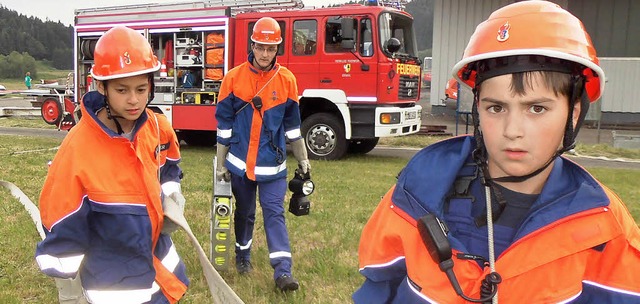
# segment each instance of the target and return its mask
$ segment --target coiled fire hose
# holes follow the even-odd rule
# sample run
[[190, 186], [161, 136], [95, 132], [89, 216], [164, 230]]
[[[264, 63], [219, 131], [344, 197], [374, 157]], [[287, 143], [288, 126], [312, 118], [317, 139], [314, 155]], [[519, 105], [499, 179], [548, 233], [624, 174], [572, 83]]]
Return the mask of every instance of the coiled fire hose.
[[[197, 254], [214, 303], [235, 304], [245, 304], [230, 287], [226, 283], [210, 262], [201, 246], [191, 230], [177, 203], [168, 197], [165, 197], [165, 215], [184, 230], [187, 234], [190, 240], [196, 248]], [[83, 295], [80, 279], [67, 279], [55, 278], [56, 285], [59, 293], [59, 300], [61, 304], [83, 304], [87, 302]], [[32, 219], [41, 238], [44, 239], [45, 235], [42, 225], [39, 209], [17, 186], [12, 183], [0, 180], [0, 185], [10, 191], [13, 196], [20, 201]]]

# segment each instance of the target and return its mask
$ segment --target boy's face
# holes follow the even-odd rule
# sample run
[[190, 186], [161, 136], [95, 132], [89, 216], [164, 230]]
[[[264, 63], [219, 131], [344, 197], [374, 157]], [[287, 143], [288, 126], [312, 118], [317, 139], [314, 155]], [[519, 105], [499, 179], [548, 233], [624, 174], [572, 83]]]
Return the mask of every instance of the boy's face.
[[257, 68], [264, 70], [270, 67], [271, 64], [276, 56], [278, 48], [278, 45], [270, 45], [266, 44], [254, 43], [253, 50], [254, 55], [255, 59], [255, 63], [257, 66]]
[[114, 79], [108, 81], [107, 90], [105, 94], [103, 81], [99, 82], [98, 87], [99, 92], [107, 96], [109, 104], [110, 110], [113, 116], [119, 116], [130, 121], [134, 121], [140, 117], [146, 106], [150, 91], [150, 83], [147, 75], [139, 75], [130, 77]]
[[[532, 75], [531, 87], [526, 86], [526, 92], [522, 96], [511, 92], [511, 74], [494, 77], [486, 80], [481, 85], [478, 110], [480, 128], [482, 132], [489, 159], [488, 164], [489, 171], [492, 177], [513, 176], [521, 176], [531, 173], [545, 165], [561, 146], [568, 114], [568, 97], [563, 95], [556, 96], [553, 91], [544, 84], [541, 74]], [[577, 102], [573, 115], [574, 127], [580, 111], [580, 106]], [[552, 166], [549, 166], [542, 175], [545, 179]]]

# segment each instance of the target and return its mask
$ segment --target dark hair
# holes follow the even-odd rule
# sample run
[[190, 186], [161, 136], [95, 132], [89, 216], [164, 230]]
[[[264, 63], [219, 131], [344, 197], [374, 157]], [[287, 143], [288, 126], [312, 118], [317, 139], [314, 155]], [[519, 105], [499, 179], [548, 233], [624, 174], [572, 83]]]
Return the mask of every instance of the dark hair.
[[519, 95], [524, 95], [527, 91], [532, 89], [536, 78], [543, 80], [540, 84], [553, 91], [556, 96], [564, 95], [568, 98], [570, 97], [572, 88], [571, 75], [562, 72], [546, 71], [528, 71], [526, 72], [521, 72], [513, 73], [510, 87], [512, 92]]
[[476, 70], [476, 86], [480, 87], [482, 82], [487, 79], [498, 76], [508, 74], [512, 74], [511, 91], [520, 95], [524, 95], [527, 90], [532, 88], [536, 77], [540, 76], [545, 86], [553, 91], [557, 96], [561, 94], [570, 98], [572, 91], [572, 84], [571, 80], [573, 75], [581, 75], [581, 71], [584, 70], [584, 66], [576, 63], [561, 59], [538, 55], [515, 55], [509, 56], [485, 59], [474, 63], [472, 69]]

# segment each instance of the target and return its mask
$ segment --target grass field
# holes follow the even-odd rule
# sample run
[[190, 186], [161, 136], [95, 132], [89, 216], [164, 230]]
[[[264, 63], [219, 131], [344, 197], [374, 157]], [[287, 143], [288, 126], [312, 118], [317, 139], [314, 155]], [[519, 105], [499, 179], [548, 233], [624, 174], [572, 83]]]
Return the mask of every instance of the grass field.
[[[32, 78], [32, 89], [35, 85], [39, 84], [41, 79], [50, 80], [58, 80], [60, 85], [64, 85], [67, 77], [71, 70], [59, 70], [51, 67], [48, 63], [41, 61], [36, 61], [36, 67], [38, 72], [37, 77]], [[25, 90], [24, 77], [19, 78], [0, 78], [0, 84], [4, 85], [7, 90]]]
[[[239, 276], [232, 270], [221, 275], [246, 303], [348, 303], [353, 292], [362, 282], [362, 277], [358, 274], [357, 251], [360, 232], [379, 200], [395, 182], [395, 177], [406, 163], [406, 159], [365, 156], [347, 157], [339, 161], [312, 161], [313, 177], [318, 189], [311, 196], [312, 206], [310, 216], [297, 217], [287, 212], [286, 219], [291, 239], [294, 262], [294, 275], [301, 281], [301, 290], [288, 295], [275, 291], [268, 259], [261, 214], [258, 212], [253, 249], [254, 272], [247, 276]], [[0, 259], [0, 297], [3, 303], [55, 303], [57, 294], [53, 280], [40, 273], [33, 258], [35, 247], [39, 237], [28, 215], [20, 203], [3, 189], [0, 194], [3, 203], [0, 207], [0, 235], [4, 236], [0, 242], [0, 255], [7, 258]], [[46, 163], [53, 158], [60, 139], [0, 136], [0, 179], [16, 184], [36, 203], [46, 172]], [[186, 215], [194, 232], [207, 253], [209, 249], [209, 218], [212, 184], [212, 169], [213, 149], [184, 147], [182, 167], [185, 173], [183, 188], [187, 201]], [[593, 174], [619, 194], [627, 204], [636, 221], [640, 221], [640, 191], [636, 183], [640, 178], [640, 170], [599, 169], [592, 169]], [[210, 303], [210, 296], [195, 254], [184, 233], [178, 231], [174, 236], [179, 252], [185, 260], [192, 283], [187, 295], [181, 303]], [[287, 162], [291, 170], [296, 161], [290, 156]]]

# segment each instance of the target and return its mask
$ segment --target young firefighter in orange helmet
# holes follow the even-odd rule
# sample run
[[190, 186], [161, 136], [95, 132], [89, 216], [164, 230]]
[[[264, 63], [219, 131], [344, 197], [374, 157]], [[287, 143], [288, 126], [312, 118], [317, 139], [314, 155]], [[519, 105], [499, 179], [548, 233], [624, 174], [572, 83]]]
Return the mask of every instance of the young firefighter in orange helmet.
[[298, 290], [299, 284], [291, 273], [292, 257], [284, 213], [284, 200], [287, 185], [286, 152], [286, 141], [285, 137], [289, 139], [292, 151], [302, 172], [306, 173], [311, 167], [308, 159], [304, 140], [301, 136], [300, 126], [301, 122], [296, 79], [290, 71], [276, 62], [278, 46], [282, 41], [281, 30], [276, 20], [265, 16], [255, 23], [251, 37], [252, 49], [247, 61], [231, 70], [226, 74], [222, 82], [215, 116], [218, 122], [217, 141], [217, 166], [216, 179], [230, 181], [237, 206], [234, 216], [234, 228], [236, 240], [236, 268], [240, 274], [252, 272], [250, 257], [256, 209], [256, 192], [257, 188], [262, 210], [269, 254], [270, 263], [274, 270], [275, 286], [282, 291]]
[[92, 75], [97, 83], [98, 91], [90, 91], [82, 97], [82, 118], [65, 138], [50, 167], [40, 198], [40, 212], [47, 237], [37, 245], [36, 259], [41, 270], [47, 275], [63, 278], [73, 278], [80, 274], [84, 294], [90, 303], [176, 303], [184, 294], [189, 283], [184, 266], [169, 235], [176, 225], [164, 219], [163, 201], [169, 197], [184, 207], [184, 199], [180, 192], [181, 169], [178, 165], [180, 158], [179, 148], [175, 133], [165, 117], [146, 108], [154, 93], [153, 73], [159, 70], [160, 65], [147, 39], [133, 29], [119, 26], [108, 30], [98, 41], [95, 48]]
[[355, 303], [466, 303], [470, 302], [533, 303], [640, 303], [640, 231], [620, 198], [581, 167], [560, 155], [574, 146], [576, 136], [590, 104], [602, 96], [605, 78], [589, 36], [578, 19], [557, 5], [546, 1], [522, 1], [500, 8], [475, 29], [461, 61], [452, 69], [459, 83], [472, 87], [475, 97], [473, 108], [475, 135], [457, 137], [434, 144], [420, 151], [401, 172], [397, 183], [382, 200], [363, 230], [359, 249], [360, 271], [366, 278], [363, 286], [352, 295]]

